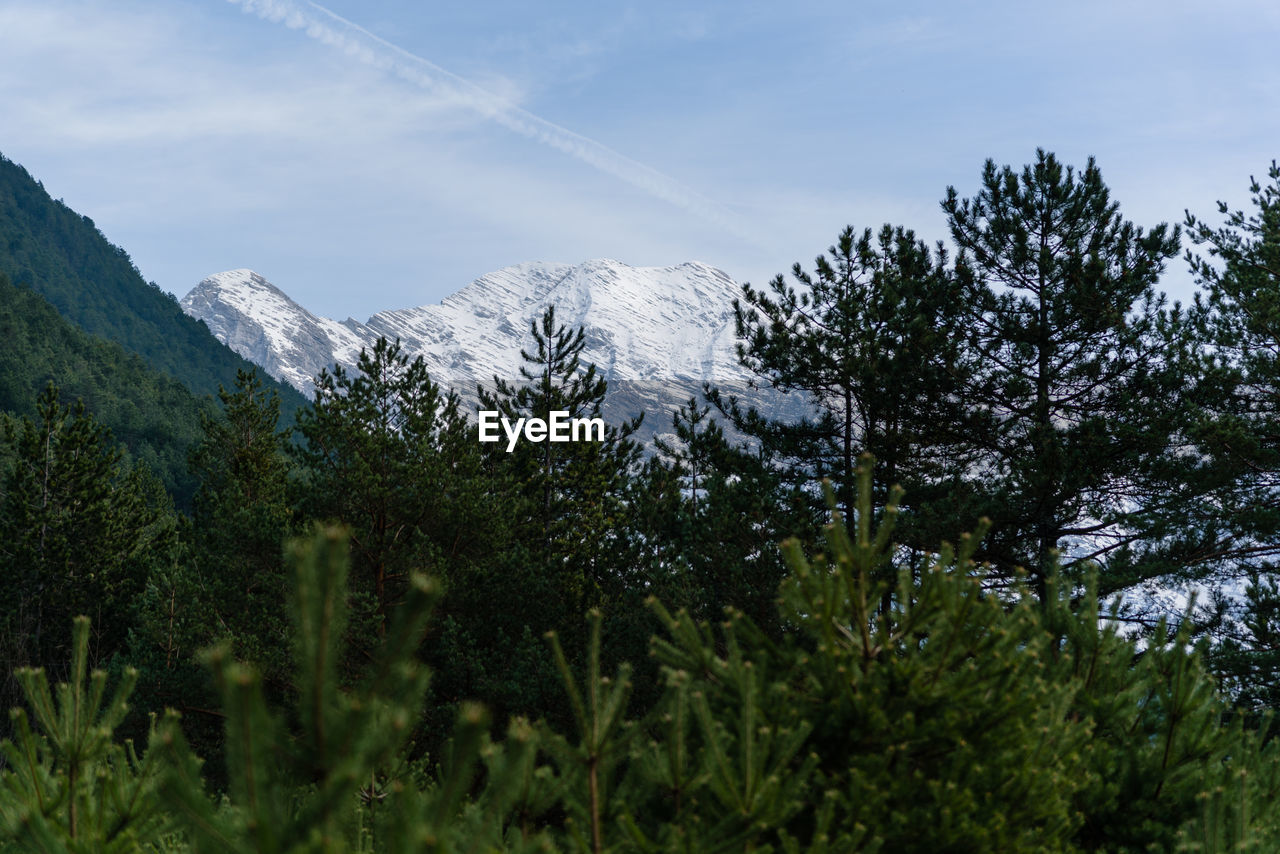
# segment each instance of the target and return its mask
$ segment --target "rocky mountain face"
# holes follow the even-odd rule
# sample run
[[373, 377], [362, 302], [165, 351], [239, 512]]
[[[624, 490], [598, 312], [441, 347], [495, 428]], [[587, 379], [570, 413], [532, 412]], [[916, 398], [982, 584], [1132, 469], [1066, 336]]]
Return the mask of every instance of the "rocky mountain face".
[[555, 305], [557, 324], [585, 329], [584, 363], [594, 363], [610, 388], [605, 415], [613, 422], [645, 412], [644, 434], [669, 431], [672, 409], [700, 392], [705, 381], [747, 398], [768, 413], [797, 410], [798, 399], [748, 388], [749, 375], [737, 362], [732, 302], [741, 293], [738, 285], [722, 271], [696, 262], [672, 267], [633, 267], [609, 260], [596, 260], [577, 265], [534, 262], [509, 267], [484, 276], [435, 305], [379, 312], [363, 323], [350, 319], [340, 322], [312, 314], [258, 274], [243, 268], [207, 277], [180, 302], [185, 312], [204, 321], [218, 339], [274, 376], [311, 396], [315, 374], [334, 363], [353, 367], [361, 348], [372, 346], [380, 336], [398, 338], [409, 356], [423, 356], [432, 379], [457, 391], [474, 412], [477, 384], [491, 386], [494, 375], [517, 383], [522, 351], [535, 348], [531, 327], [549, 305]]

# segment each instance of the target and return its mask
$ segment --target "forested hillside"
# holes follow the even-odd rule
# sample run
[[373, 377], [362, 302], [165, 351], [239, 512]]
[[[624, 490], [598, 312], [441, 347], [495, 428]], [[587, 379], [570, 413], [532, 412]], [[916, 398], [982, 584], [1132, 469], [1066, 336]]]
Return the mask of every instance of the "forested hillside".
[[0, 333], [5, 357], [0, 362], [0, 413], [33, 414], [39, 395], [50, 382], [59, 388], [65, 400], [82, 400], [87, 408], [137, 460], [153, 471], [180, 506], [189, 506], [197, 483], [188, 468], [187, 454], [200, 434], [200, 412], [211, 412], [214, 404], [198, 400], [182, 383], [149, 367], [140, 356], [113, 342], [86, 333], [58, 314], [38, 293], [13, 285], [0, 273]]
[[[0, 156], [0, 273], [7, 274], [13, 284], [39, 292], [61, 314], [87, 332], [111, 340], [142, 356], [151, 367], [180, 380], [197, 396], [216, 395], [219, 386], [233, 386], [237, 372], [252, 366], [215, 340], [204, 326], [185, 315], [172, 297], [145, 281], [124, 250], [108, 242], [92, 221], [54, 200], [24, 168]], [[285, 411], [289, 416], [305, 401], [294, 390], [267, 380], [280, 394]]]

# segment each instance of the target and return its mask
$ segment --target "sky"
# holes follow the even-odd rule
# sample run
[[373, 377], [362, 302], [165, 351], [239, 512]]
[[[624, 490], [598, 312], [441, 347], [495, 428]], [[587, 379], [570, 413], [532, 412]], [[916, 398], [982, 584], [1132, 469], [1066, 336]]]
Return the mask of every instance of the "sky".
[[[1274, 2], [852, 2], [695, 2], [684, 0], [445, 3], [398, 0], [0, 0], [0, 154], [20, 164], [129, 254], [145, 278], [180, 297], [212, 272], [252, 267], [311, 311], [339, 319], [436, 302], [487, 272], [525, 261], [579, 262], [603, 257], [641, 266], [703, 261], [757, 286], [828, 249], [843, 228], [902, 224], [932, 243], [948, 236], [939, 204], [949, 186], [973, 196], [986, 158], [1020, 169], [1041, 147], [1080, 167], [1093, 155], [1124, 214], [1142, 227], [1182, 220], [1186, 209], [1214, 221], [1217, 200], [1247, 208], [1249, 176], [1263, 176], [1280, 151], [1280, 9]], [[1174, 261], [1162, 287], [1185, 301], [1193, 287], [1184, 262]]]

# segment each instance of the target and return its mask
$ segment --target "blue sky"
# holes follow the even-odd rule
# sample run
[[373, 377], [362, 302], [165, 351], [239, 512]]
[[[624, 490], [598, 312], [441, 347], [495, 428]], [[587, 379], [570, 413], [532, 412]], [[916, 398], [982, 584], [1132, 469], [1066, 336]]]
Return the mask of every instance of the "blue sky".
[[[1280, 11], [1270, 2], [782, 2], [541, 2], [431, 3], [414, 0], [151, 0], [0, 0], [0, 153], [20, 163], [130, 253], [145, 277], [180, 296], [211, 272], [251, 266], [313, 311], [340, 318], [437, 301], [485, 272], [526, 260], [577, 262], [603, 256], [642, 266], [702, 260], [757, 285], [826, 249], [844, 225], [906, 224], [931, 242], [947, 236], [938, 204], [949, 184], [970, 196], [985, 158], [1020, 166], [1041, 146], [1078, 165], [1094, 154], [1125, 214], [1141, 225], [1181, 220], [1184, 208], [1212, 216], [1218, 199], [1246, 206], [1248, 179], [1280, 155]], [[1181, 261], [1172, 265], [1165, 288], [1184, 299], [1191, 287]]]

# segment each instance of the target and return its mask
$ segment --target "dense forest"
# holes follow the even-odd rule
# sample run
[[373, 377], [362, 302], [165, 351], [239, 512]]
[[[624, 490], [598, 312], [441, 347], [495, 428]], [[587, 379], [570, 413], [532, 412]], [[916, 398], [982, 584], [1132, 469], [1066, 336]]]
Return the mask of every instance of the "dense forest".
[[34, 414], [38, 398], [52, 383], [68, 401], [80, 400], [93, 414], [165, 488], [180, 506], [189, 509], [197, 485], [187, 463], [187, 453], [201, 435], [200, 412], [214, 415], [217, 407], [199, 399], [180, 381], [150, 368], [140, 356], [117, 343], [86, 333], [60, 315], [49, 303], [33, 291], [15, 286], [0, 272], [0, 334], [4, 341], [4, 359], [0, 363], [0, 412]]
[[[82, 288], [113, 273], [77, 244], [23, 256], [78, 217], [58, 206], [42, 216], [11, 189], [0, 231], [13, 284], [0, 283], [6, 358], [0, 368], [0, 568], [7, 574], [0, 609], [7, 722], [0, 779], [0, 851], [1202, 851], [1280, 851], [1280, 763], [1271, 718], [1280, 697], [1280, 588], [1272, 571], [1280, 520], [1280, 168], [1252, 185], [1250, 207], [1144, 228], [1125, 220], [1092, 160], [1079, 170], [1042, 151], [1022, 169], [987, 163], [974, 191], [945, 191], [950, 244], [930, 245], [905, 226], [844, 230], [814, 264], [744, 291], [736, 306], [740, 359], [762, 382], [813, 401], [811, 418], [779, 423], [711, 387], [672, 414], [651, 447], [633, 441], [638, 420], [608, 425], [603, 441], [479, 443], [473, 415], [394, 342], [380, 341], [353, 369], [322, 372], [312, 402], [290, 410], [278, 388], [243, 365], [202, 404], [207, 375], [157, 374], [190, 357], [150, 352], [148, 316], [62, 319]], [[580, 357], [584, 336], [545, 312], [519, 380], [479, 389], [482, 407], [515, 418], [598, 417], [608, 386]], [[1191, 305], [1170, 304], [1156, 288], [1173, 263], [1189, 263], [1202, 290]], [[36, 281], [55, 269], [63, 286], [43, 292]]]

